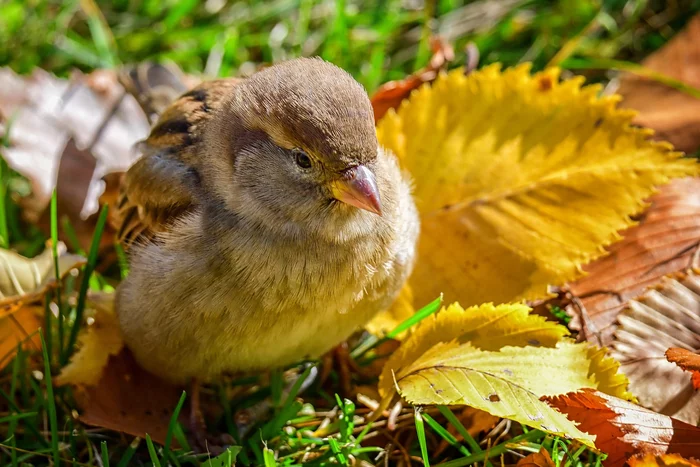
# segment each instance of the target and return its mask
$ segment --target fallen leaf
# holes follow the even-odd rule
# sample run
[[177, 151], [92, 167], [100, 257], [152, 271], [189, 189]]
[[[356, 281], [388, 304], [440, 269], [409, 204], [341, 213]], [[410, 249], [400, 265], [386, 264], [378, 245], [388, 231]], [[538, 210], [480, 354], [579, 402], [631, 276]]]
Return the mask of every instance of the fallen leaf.
[[700, 178], [686, 178], [673, 181], [650, 199], [651, 206], [643, 215], [639, 224], [622, 232], [623, 240], [609, 247], [609, 255], [584, 266], [585, 276], [567, 286], [565, 290], [576, 299], [566, 309], [573, 318], [569, 326], [573, 330], [579, 330], [585, 339], [602, 346], [610, 345], [617, 325], [617, 317], [629, 300], [639, 296], [649, 287], [655, 284], [666, 275], [698, 266], [697, 257], [700, 245]]
[[692, 457], [700, 455], [700, 428], [685, 423], [661, 414], [645, 409], [630, 402], [587, 389], [580, 392], [547, 399], [549, 403], [578, 424], [580, 429], [596, 436], [595, 444], [598, 449], [609, 455], [603, 464], [607, 467], [622, 466], [631, 455], [640, 453], [657, 455], [670, 454], [678, 454], [685, 457]]
[[[58, 179], [58, 198], [62, 204], [59, 215], [66, 215], [79, 233], [83, 248], [88, 249], [95, 219], [86, 220], [98, 210], [98, 198], [104, 187], [102, 177], [109, 173], [126, 170], [139, 154], [132, 149], [135, 143], [147, 136], [149, 124], [135, 99], [118, 84], [115, 72], [100, 70], [91, 78], [76, 72], [70, 80], [60, 79], [38, 68], [30, 77], [18, 77], [9, 68], [0, 69], [0, 119], [11, 119], [9, 130], [10, 148], [2, 148], [2, 153], [9, 166], [30, 180], [32, 187], [31, 198], [23, 200], [24, 213], [33, 223], [42, 217]], [[90, 225], [84, 227], [80, 224], [86, 222]]]
[[627, 461], [628, 467], [700, 467], [700, 462], [693, 459], [686, 459], [681, 456], [674, 454], [666, 454], [658, 456], [651, 454], [647, 454], [642, 456], [636, 456], [631, 458]]
[[67, 365], [62, 368], [60, 374], [54, 379], [57, 386], [69, 384], [74, 385], [96, 385], [100, 379], [110, 357], [118, 354], [122, 349], [124, 344], [117, 318], [113, 310], [113, 305], [97, 310], [91, 318], [91, 323], [82, 329], [78, 341], [79, 348]]
[[[604, 351], [585, 344], [576, 344], [562, 337], [567, 333], [563, 326], [545, 321], [541, 316], [530, 315], [527, 306], [515, 304], [495, 307], [489, 304], [464, 310], [455, 304], [420, 322], [413, 333], [389, 359], [382, 374], [379, 387], [383, 400], [382, 406], [386, 406], [396, 391], [413, 405], [466, 405], [552, 433], [569, 436], [592, 446], [592, 439], [580, 431], [571, 423], [540, 400], [541, 396], [567, 393], [584, 387], [604, 389], [627, 397], [625, 390], [626, 380], [617, 373], [617, 362], [604, 356]], [[542, 377], [549, 374], [557, 378]]]
[[[700, 148], [700, 99], [694, 97], [665, 85], [655, 80], [631, 74], [626, 74], [621, 78], [618, 92], [624, 97], [623, 106], [640, 111], [634, 123], [654, 129], [657, 133], [656, 138], [672, 142], [680, 151], [693, 152]], [[641, 62], [644, 67], [676, 79], [696, 88], [700, 88], [700, 17], [696, 16], [689, 21], [684, 30], [677, 34], [660, 49]]]
[[[577, 349], [575, 344], [564, 344], [555, 349], [506, 347], [497, 352], [486, 352], [476, 349], [469, 344], [457, 345], [453, 342], [448, 344], [442, 343], [436, 345], [413, 363], [395, 373], [395, 384], [400, 395], [413, 405], [468, 405], [496, 416], [510, 419], [549, 433], [575, 439], [593, 448], [593, 438], [577, 429], [575, 424], [540, 400], [543, 395], [565, 393], [567, 388], [592, 387], [595, 383], [587, 379], [588, 367], [585, 349]], [[556, 374], [557, 378], [541, 378], [549, 371]]]
[[[36, 349], [40, 349], [39, 336], [35, 332], [43, 323], [43, 306], [35, 306], [56, 283], [52, 248], [47, 248], [35, 258], [26, 258], [10, 250], [0, 249], [0, 369], [4, 368], [16, 353], [18, 343], [23, 342], [25, 346], [34, 345]], [[84, 258], [67, 253], [64, 243], [57, 244], [59, 274], [61, 279], [72, 270], [84, 264]]]
[[668, 361], [676, 364], [683, 369], [692, 373], [692, 382], [695, 389], [700, 389], [700, 353], [695, 353], [685, 349], [675, 348], [670, 348], [664, 353]]
[[161, 380], [139, 367], [130, 352], [125, 347], [117, 356], [110, 356], [97, 386], [79, 386], [74, 389], [74, 396], [79, 409], [79, 418], [83, 423], [101, 427], [144, 438], [147, 433], [156, 442], [164, 444], [170, 419], [180, 397], [181, 390]]
[[415, 328], [408, 339], [392, 354], [386, 363], [379, 384], [380, 393], [384, 396], [392, 392], [394, 387], [392, 371], [398, 371], [402, 366], [414, 361], [438, 343], [455, 340], [459, 343], [469, 343], [478, 349], [496, 351], [505, 346], [518, 346], [537, 345], [545, 347], [555, 347], [560, 340], [569, 333], [565, 326], [545, 320], [542, 316], [529, 314], [529, 309], [526, 305], [515, 304], [503, 306], [495, 306], [488, 304], [464, 309], [458, 304], [452, 304], [420, 322]]
[[582, 87], [581, 78], [559, 82], [558, 70], [550, 69], [532, 76], [527, 65], [502, 71], [494, 65], [465, 76], [459, 69], [439, 78], [429, 87], [420, 87], [396, 112], [390, 111], [377, 125], [380, 143], [397, 154], [401, 164], [414, 176], [414, 193], [422, 224], [417, 265], [410, 281], [416, 303], [426, 303], [444, 291], [446, 300], [470, 304], [489, 302], [503, 303], [544, 297], [550, 284], [568, 283], [581, 275], [580, 266], [604, 254], [602, 247], [620, 239], [618, 231], [631, 225], [630, 216], [645, 209], [644, 199], [672, 178], [698, 174], [700, 165], [671, 151], [670, 145], [648, 141], [649, 132], [631, 127], [632, 112], [616, 109], [617, 98], [598, 98], [599, 86]]
[[414, 90], [426, 83], [432, 82], [438, 75], [439, 71], [445, 69], [448, 63], [454, 59], [454, 51], [451, 45], [439, 37], [432, 37], [431, 42], [432, 56], [429, 63], [426, 67], [407, 77], [401, 80], [388, 82], [379, 87], [371, 97], [371, 101], [374, 112], [375, 121], [379, 122], [389, 109], [397, 108], [410, 94]]
[[620, 325], [615, 334], [615, 339], [611, 345], [611, 355], [620, 362], [622, 371], [630, 379], [630, 390], [638, 399], [641, 405], [661, 413], [695, 425], [700, 422], [700, 393], [694, 391], [689, 375], [676, 365], [666, 360], [665, 353], [669, 347], [679, 347], [697, 352], [700, 348], [700, 276], [690, 273], [668, 277], [636, 299], [629, 301], [628, 306], [618, 317]]
[[[0, 306], [5, 306], [20, 302], [27, 304], [41, 298], [49, 287], [55, 283], [55, 275], [52, 249], [47, 247], [42, 253], [33, 258], [26, 258], [11, 250], [0, 249]], [[59, 274], [62, 279], [70, 271], [85, 263], [85, 259], [81, 256], [67, 253], [65, 244], [59, 243], [57, 247]]]
[[43, 307], [25, 306], [18, 305], [7, 310], [0, 311], [0, 369], [4, 368], [12, 359], [17, 353], [19, 343], [25, 349], [30, 347], [36, 350], [41, 348], [40, 336], [36, 331], [41, 327], [44, 322], [42, 318], [43, 312]]
[[515, 467], [555, 467], [555, 464], [552, 459], [549, 453], [545, 448], [541, 448], [538, 453], [533, 453], [519, 460]]

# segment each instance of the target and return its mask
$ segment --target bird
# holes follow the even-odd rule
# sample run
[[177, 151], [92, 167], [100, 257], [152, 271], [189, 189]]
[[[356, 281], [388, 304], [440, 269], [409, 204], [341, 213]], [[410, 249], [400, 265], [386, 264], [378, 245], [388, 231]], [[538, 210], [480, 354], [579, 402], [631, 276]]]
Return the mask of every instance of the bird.
[[174, 384], [200, 384], [229, 373], [243, 373], [280, 368], [305, 359], [318, 358], [358, 330], [378, 312], [390, 307], [414, 268], [420, 220], [411, 193], [411, 179], [393, 154], [378, 144], [372, 107], [365, 89], [350, 74], [333, 64], [316, 57], [292, 59], [269, 66], [245, 78], [226, 78], [206, 81], [181, 95], [164, 111], [140, 146], [141, 156], [124, 176], [116, 208], [120, 226], [118, 237], [128, 248], [129, 274], [116, 290], [115, 307], [123, 339], [141, 367]]

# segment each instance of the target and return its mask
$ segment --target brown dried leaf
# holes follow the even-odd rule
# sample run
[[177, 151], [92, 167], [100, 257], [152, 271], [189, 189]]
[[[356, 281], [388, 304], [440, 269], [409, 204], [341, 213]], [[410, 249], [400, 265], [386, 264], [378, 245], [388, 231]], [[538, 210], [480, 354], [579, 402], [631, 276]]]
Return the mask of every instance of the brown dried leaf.
[[75, 398], [80, 410], [79, 419], [85, 424], [97, 426], [141, 437], [147, 434], [156, 442], [164, 444], [169, 422], [180, 395], [180, 389], [155, 377], [138, 366], [130, 352], [125, 348], [117, 356], [110, 356], [106, 367], [97, 385], [88, 387], [77, 387], [74, 391]]
[[431, 82], [437, 77], [440, 70], [445, 69], [448, 63], [454, 59], [454, 51], [451, 45], [437, 36], [431, 39], [431, 46], [433, 54], [429, 63], [426, 67], [407, 77], [399, 81], [391, 81], [384, 84], [378, 88], [371, 98], [372, 105], [374, 110], [375, 121], [378, 122], [384, 115], [388, 111], [399, 106], [403, 100], [407, 98], [414, 89], [416, 89], [425, 83]]
[[665, 278], [657, 285], [638, 298], [629, 302], [627, 307], [619, 316], [620, 327], [616, 331], [611, 353], [621, 364], [620, 368], [629, 378], [631, 391], [643, 406], [694, 425], [700, 423], [700, 393], [695, 392], [688, 376], [682, 369], [666, 360], [665, 353], [670, 346], [696, 351], [700, 350], [700, 276], [690, 273]]
[[546, 399], [549, 404], [568, 416], [572, 420], [579, 423], [578, 428], [596, 436], [596, 447], [609, 455], [603, 465], [607, 467], [622, 466], [630, 456], [638, 453], [659, 455], [668, 454], [679, 454], [685, 457], [697, 457], [700, 453], [700, 428], [685, 423], [667, 416], [650, 411], [634, 404], [590, 389], [586, 389], [581, 392]]
[[677, 348], [670, 348], [666, 351], [665, 355], [668, 361], [676, 364], [683, 369], [692, 373], [692, 378], [693, 386], [696, 390], [700, 388], [700, 353], [695, 353], [685, 349]]
[[126, 170], [138, 155], [133, 149], [134, 144], [148, 134], [149, 124], [135, 99], [126, 93], [117, 82], [115, 72], [101, 70], [87, 77], [77, 73], [69, 80], [59, 79], [41, 70], [36, 70], [30, 77], [19, 77], [8, 69], [0, 69], [0, 121], [12, 119], [9, 129], [10, 147], [3, 149], [3, 156], [11, 167], [29, 179], [33, 188], [32, 196], [25, 201], [25, 213], [30, 221], [37, 222], [46, 208], [55, 185], [58, 179], [58, 198], [62, 204], [58, 213], [68, 217], [81, 236], [82, 247], [88, 249], [90, 241], [90, 234], [94, 229], [94, 219], [86, 220], [98, 210], [98, 198], [104, 187], [102, 177], [111, 172]]
[[598, 345], [605, 346], [611, 343], [617, 323], [617, 317], [628, 301], [642, 294], [645, 289], [655, 284], [665, 275], [696, 266], [700, 242], [700, 178], [687, 178], [674, 181], [661, 188], [660, 192], [650, 198], [651, 206], [644, 214], [640, 223], [622, 232], [623, 240], [608, 248], [610, 254], [585, 266], [586, 276], [568, 285], [567, 289], [575, 299], [567, 309], [574, 318], [569, 327], [574, 330], [580, 330], [584, 338]]
[[652, 454], [648, 454], [646, 455], [633, 457], [627, 461], [629, 467], [700, 467], [700, 462], [693, 459], [686, 459], [681, 456], [673, 454], [665, 454], [660, 456], [656, 456]]
[[[656, 139], [670, 141], [677, 149], [688, 152], [692, 152], [700, 148], [700, 100], [653, 80], [635, 75], [627, 74], [622, 77], [618, 93], [624, 97], [623, 106], [640, 111], [634, 122], [656, 130]], [[687, 24], [686, 28], [659, 50], [645, 59], [642, 63], [645, 67], [672, 77], [700, 89], [700, 17], [696, 16]]]
[[516, 467], [555, 467], [555, 464], [552, 459], [549, 453], [545, 448], [541, 448], [539, 452], [531, 454], [519, 460]]

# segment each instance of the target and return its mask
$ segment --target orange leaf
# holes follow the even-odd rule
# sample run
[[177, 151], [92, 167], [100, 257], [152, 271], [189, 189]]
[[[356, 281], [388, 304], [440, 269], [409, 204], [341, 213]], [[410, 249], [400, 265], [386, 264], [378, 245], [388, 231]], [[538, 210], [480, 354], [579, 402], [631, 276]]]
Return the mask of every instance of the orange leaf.
[[669, 348], [665, 354], [668, 361], [676, 364], [683, 369], [692, 373], [692, 381], [695, 389], [700, 389], [700, 354], [692, 352], [688, 350], [679, 348]]
[[444, 68], [446, 64], [454, 59], [454, 51], [451, 45], [438, 37], [431, 38], [431, 46], [433, 54], [428, 66], [407, 77], [402, 80], [388, 82], [379, 87], [372, 97], [371, 100], [374, 111], [375, 121], [378, 122], [384, 115], [388, 111], [399, 106], [403, 100], [407, 98], [411, 92], [425, 83], [433, 81], [438, 75], [439, 70]]
[[659, 455], [675, 453], [685, 457], [696, 457], [700, 455], [700, 428], [685, 423], [643, 408], [632, 403], [592, 390], [587, 389], [583, 391], [546, 399], [549, 404], [568, 416], [572, 420], [579, 423], [578, 429], [596, 435], [596, 447], [609, 455], [605, 462], [606, 467], [622, 467], [630, 456], [638, 453]]
[[0, 370], [14, 357], [18, 349], [18, 344], [22, 343], [22, 348], [26, 348], [32, 345], [36, 350], [41, 348], [39, 333], [36, 332], [42, 324], [41, 316], [43, 311], [42, 307], [23, 307], [18, 304], [15, 309], [7, 313], [3, 311], [0, 314]]
[[552, 459], [549, 453], [546, 449], [542, 448], [538, 453], [533, 453], [519, 460], [516, 467], [555, 467], [555, 464]]

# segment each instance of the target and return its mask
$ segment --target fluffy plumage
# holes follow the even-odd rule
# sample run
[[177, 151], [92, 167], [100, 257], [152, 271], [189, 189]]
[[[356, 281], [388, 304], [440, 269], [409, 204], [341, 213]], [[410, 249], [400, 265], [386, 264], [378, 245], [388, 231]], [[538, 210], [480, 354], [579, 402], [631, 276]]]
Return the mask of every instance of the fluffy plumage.
[[[419, 223], [408, 185], [394, 157], [378, 148], [370, 102], [363, 88], [344, 71], [319, 59], [298, 59], [270, 67], [245, 80], [222, 80], [206, 83], [185, 94], [163, 114], [143, 146], [145, 155], [127, 172], [118, 211], [123, 219], [121, 234], [130, 247], [130, 274], [117, 291], [117, 311], [127, 344], [144, 367], [169, 380], [181, 383], [191, 378], [206, 379], [228, 372], [264, 369], [285, 365], [306, 357], [318, 357], [355, 331], [378, 311], [390, 306], [412, 269]], [[339, 201], [334, 187], [347, 182], [363, 166], [376, 182], [382, 212], [380, 216]], [[300, 166], [294, 156], [301, 150], [309, 157], [310, 167]]]

